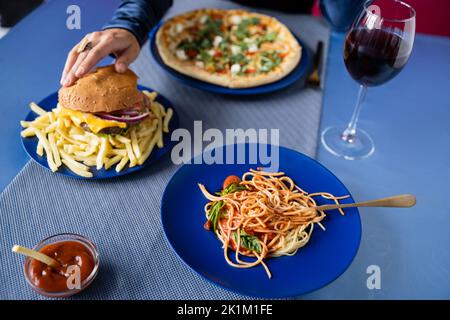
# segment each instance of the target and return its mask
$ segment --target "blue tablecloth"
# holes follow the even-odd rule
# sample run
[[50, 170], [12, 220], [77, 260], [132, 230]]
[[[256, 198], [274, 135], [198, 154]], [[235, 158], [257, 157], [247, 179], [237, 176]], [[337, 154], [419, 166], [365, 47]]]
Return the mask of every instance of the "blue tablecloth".
[[[107, 298], [112, 299], [224, 299], [245, 298], [214, 286], [197, 275], [177, 259], [164, 237], [159, 218], [161, 196], [165, 187], [176, 168], [167, 156], [159, 163], [146, 170], [124, 178], [107, 181], [82, 181], [66, 178], [43, 169], [31, 161], [0, 196], [0, 253], [3, 265], [8, 266], [0, 275], [0, 297], [18, 299], [39, 297], [26, 286], [22, 271], [23, 258], [11, 253], [10, 249], [14, 243], [31, 246], [48, 235], [68, 231], [84, 234], [98, 245], [101, 256], [101, 269], [99, 277], [89, 289], [76, 298], [95, 299]], [[178, 83], [152, 62], [148, 46], [144, 46], [138, 59], [132, 66], [139, 76], [139, 82], [155, 89], [169, 98], [177, 109], [182, 127], [192, 129], [194, 120], [203, 120], [203, 129], [216, 128], [224, 132], [228, 128], [279, 128], [282, 123], [286, 129], [279, 132], [282, 144], [314, 156], [315, 152], [321, 107], [322, 91], [303, 88], [302, 80], [284, 90], [260, 97], [227, 97], [203, 92]], [[289, 26], [307, 45], [314, 46], [319, 39], [327, 44], [329, 35], [327, 27], [314, 17], [273, 13]], [[219, 6], [224, 7], [237, 7], [232, 2], [203, 0], [193, 3], [177, 0], [166, 16], [174, 15], [193, 8]], [[47, 5], [57, 5], [53, 1]]]
[[[411, 192], [417, 195], [418, 205], [411, 209], [361, 209], [363, 235], [361, 247], [353, 264], [340, 278], [327, 287], [302, 297], [306, 299], [347, 298], [368, 299], [411, 298], [450, 298], [450, 232], [450, 211], [446, 203], [450, 177], [450, 92], [448, 88], [450, 69], [450, 42], [449, 38], [417, 35], [411, 60], [399, 76], [384, 86], [370, 90], [361, 116], [361, 124], [374, 138], [377, 149], [371, 158], [360, 161], [345, 161], [330, 155], [318, 144], [318, 159], [333, 171], [348, 187], [357, 200], [379, 197], [398, 193]], [[83, 5], [85, 23], [82, 31], [70, 31], [55, 27], [46, 21], [65, 26], [65, 9], [69, 1], [53, 1], [46, 8], [36, 11], [0, 42], [0, 115], [3, 120], [0, 130], [0, 136], [4, 137], [4, 152], [0, 153], [0, 190], [14, 177], [28, 160], [20, 145], [17, 123], [23, 116], [28, 101], [37, 100], [55, 89], [66, 52], [84, 33], [99, 28], [108, 18], [119, 1], [72, 1]], [[350, 117], [356, 96], [357, 86], [346, 72], [342, 58], [343, 35], [333, 34], [330, 39], [325, 91], [321, 125], [322, 129], [334, 124], [347, 122]], [[367, 289], [367, 267], [377, 265], [381, 270], [381, 290]], [[12, 275], [8, 265], [2, 273], [5, 279], [22, 284], [23, 278]], [[15, 232], [36, 228], [25, 217], [22, 224], [16, 226]], [[33, 206], [33, 199], [30, 195], [26, 217], [31, 218], [38, 215]], [[49, 224], [53, 231], [60, 232], [58, 220]], [[39, 29], [43, 37], [31, 36], [32, 31]], [[111, 214], [95, 206], [95, 213]], [[102, 287], [106, 281], [99, 277], [97, 286]], [[9, 234], [0, 233], [2, 244]], [[16, 238], [17, 242], [28, 240], [24, 236]], [[97, 230], [90, 230], [87, 235], [98, 234]], [[0, 206], [0, 219], [4, 219], [2, 213], [4, 208]], [[105, 298], [116, 298], [103, 292]], [[17, 290], [24, 290], [23, 285], [17, 285]], [[192, 297], [198, 288], [191, 288]], [[5, 262], [3, 250], [0, 257]], [[106, 271], [113, 266], [106, 264]], [[88, 14], [92, 8], [96, 14]]]
[[[346, 161], [329, 154], [323, 147], [319, 147], [318, 160], [334, 172], [346, 185], [357, 201], [402, 193], [414, 193], [417, 197], [417, 205], [410, 209], [360, 208], [363, 231], [362, 243], [356, 258], [345, 274], [327, 287], [308, 296], [312, 298], [394, 299], [450, 299], [450, 208], [447, 204], [447, 198], [450, 187], [450, 38], [417, 34], [409, 62], [400, 74], [385, 85], [369, 89], [361, 114], [360, 126], [370, 133], [375, 143], [375, 152], [370, 158], [359, 161]], [[357, 93], [358, 86], [347, 73], [343, 61], [343, 34], [331, 34], [321, 125], [321, 130], [336, 124], [344, 124], [350, 119]], [[370, 264], [381, 267], [381, 290], [369, 290], [365, 282], [369, 276], [366, 272]]]

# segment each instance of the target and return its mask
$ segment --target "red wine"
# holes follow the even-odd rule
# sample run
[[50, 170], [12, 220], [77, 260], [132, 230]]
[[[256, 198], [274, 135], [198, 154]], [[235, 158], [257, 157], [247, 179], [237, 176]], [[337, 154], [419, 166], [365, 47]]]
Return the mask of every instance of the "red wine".
[[382, 84], [388, 81], [397, 75], [406, 63], [409, 57], [409, 50], [410, 46], [401, 43], [405, 41], [398, 35], [383, 29], [354, 29], [346, 37], [344, 52], [344, 60], [347, 70], [354, 79], [360, 83], [369, 86], [374, 86]]

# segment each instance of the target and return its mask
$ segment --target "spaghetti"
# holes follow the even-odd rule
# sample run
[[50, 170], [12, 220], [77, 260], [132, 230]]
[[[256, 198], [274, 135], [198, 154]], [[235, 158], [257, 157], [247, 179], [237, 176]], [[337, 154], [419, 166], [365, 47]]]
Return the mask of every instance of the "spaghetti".
[[[208, 192], [203, 184], [199, 184], [201, 191], [209, 201], [204, 208], [207, 220], [204, 227], [214, 232], [223, 245], [225, 259], [229, 265], [239, 268], [250, 268], [261, 264], [265, 269], [270, 279], [272, 274], [264, 261], [265, 258], [294, 255], [301, 248], [307, 244], [313, 231], [315, 223], [325, 231], [325, 227], [320, 223], [325, 217], [325, 213], [315, 209], [316, 205], [314, 198], [320, 196], [339, 204], [339, 200], [349, 197], [348, 195], [338, 197], [326, 192], [308, 193], [296, 185], [293, 180], [282, 172], [273, 173], [250, 169], [250, 171], [243, 174], [242, 179], [235, 176], [228, 177], [224, 182], [223, 190], [214, 195]], [[234, 260], [230, 259], [228, 252], [230, 248], [235, 251]], [[243, 261], [241, 255], [256, 258], [252, 261]], [[340, 213], [344, 215], [343, 209], [339, 209]]]

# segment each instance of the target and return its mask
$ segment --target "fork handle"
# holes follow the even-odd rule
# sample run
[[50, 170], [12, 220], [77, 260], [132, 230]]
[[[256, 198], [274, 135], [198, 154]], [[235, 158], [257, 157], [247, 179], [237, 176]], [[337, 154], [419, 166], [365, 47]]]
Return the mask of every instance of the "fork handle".
[[334, 204], [326, 205], [322, 205], [315, 208], [321, 211], [327, 210], [331, 210], [340, 208], [363, 207], [413, 207], [416, 203], [416, 197], [411, 194], [404, 194], [373, 200], [355, 203], [345, 204], [340, 204], [338, 205]]

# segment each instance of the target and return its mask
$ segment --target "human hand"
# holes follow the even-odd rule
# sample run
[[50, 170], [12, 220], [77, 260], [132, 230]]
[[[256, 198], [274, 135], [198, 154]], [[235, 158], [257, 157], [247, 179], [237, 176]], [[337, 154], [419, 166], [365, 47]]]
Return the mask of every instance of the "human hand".
[[131, 63], [139, 56], [140, 46], [137, 40], [133, 34], [126, 29], [113, 28], [87, 34], [82, 41], [73, 47], [69, 53], [67, 58], [60, 82], [64, 86], [70, 86], [79, 78], [87, 73], [103, 58], [111, 54], [116, 55], [115, 68], [117, 72], [122, 73], [126, 71], [130, 63]]

